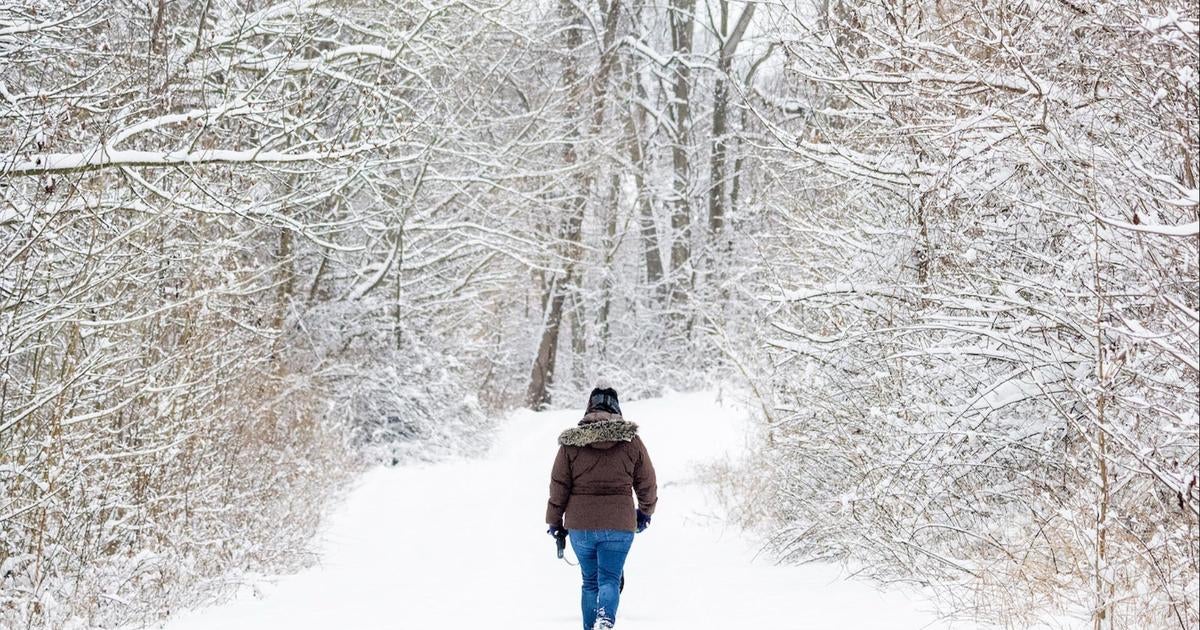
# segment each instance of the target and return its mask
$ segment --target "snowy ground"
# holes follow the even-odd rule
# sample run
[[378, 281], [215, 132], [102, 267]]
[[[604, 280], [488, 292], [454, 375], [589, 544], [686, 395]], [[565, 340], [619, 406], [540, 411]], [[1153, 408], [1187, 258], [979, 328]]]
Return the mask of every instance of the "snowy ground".
[[[168, 630], [277, 630], [574, 630], [579, 627], [577, 570], [556, 559], [542, 521], [557, 433], [578, 421], [580, 410], [517, 413], [505, 422], [491, 452], [478, 458], [428, 465], [376, 470], [365, 476], [329, 523], [322, 537], [321, 564], [221, 606], [182, 613], [165, 625]], [[970, 626], [941, 622], [923, 610], [929, 606], [912, 593], [880, 592], [868, 584], [843, 580], [837, 567], [779, 567], [755, 556], [755, 546], [734, 529], [723, 526], [720, 512], [696, 478], [695, 464], [741, 453], [746, 441], [745, 417], [736, 407], [719, 404], [713, 394], [677, 394], [660, 399], [623, 404], [626, 417], [637, 422], [658, 471], [660, 503], [651, 528], [636, 538], [627, 566], [627, 588], [621, 604], [618, 627], [622, 630], [966, 630]]]

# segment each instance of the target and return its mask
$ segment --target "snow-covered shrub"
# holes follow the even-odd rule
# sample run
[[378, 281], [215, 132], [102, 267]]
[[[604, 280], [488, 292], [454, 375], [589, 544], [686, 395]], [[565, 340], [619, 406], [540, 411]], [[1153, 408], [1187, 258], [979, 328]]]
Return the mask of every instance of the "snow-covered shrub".
[[[171, 607], [203, 601], [229, 590], [228, 575], [274, 571], [300, 563], [323, 507], [351, 468], [350, 452], [339, 425], [323, 423], [323, 387], [309, 375], [290, 372], [279, 355], [271, 356], [273, 336], [246, 324], [270, 317], [270, 311], [247, 295], [256, 253], [216, 223], [200, 228], [190, 215], [146, 225], [140, 217], [113, 212], [102, 227], [45, 217], [6, 235], [26, 244], [25, 254], [47, 267], [36, 273], [6, 275], [27, 297], [4, 318], [4, 338], [14, 344], [5, 362], [4, 431], [0, 432], [0, 593], [0, 625], [7, 627], [58, 627], [156, 619]], [[91, 238], [124, 254], [99, 260], [57, 254]], [[138, 250], [141, 245], [174, 240], [169, 268]], [[56, 276], [80, 283], [77, 294], [53, 281]], [[38, 229], [56, 229], [60, 240], [37, 238]], [[199, 232], [212, 241], [202, 244], [180, 236]], [[155, 279], [144, 288], [131, 282], [140, 275]], [[42, 339], [42, 344], [20, 345], [22, 338]]]
[[756, 372], [771, 391], [766, 443], [758, 467], [771, 480], [780, 553], [793, 560], [848, 558], [883, 580], [910, 580], [942, 589], [950, 610], [999, 618], [1018, 626], [1047, 611], [1062, 610], [1092, 618], [1097, 627], [1194, 627], [1200, 619], [1196, 585], [1200, 562], [1197, 338], [1198, 284], [1196, 74], [1197, 8], [1180, 3], [1123, 2], [991, 5], [919, 2], [899, 17], [880, 5], [821, 4], [795, 14], [799, 27], [785, 40], [786, 62], [764, 87], [764, 110], [796, 161], [776, 162], [778, 215], [761, 240], [763, 307], [767, 309], [769, 358]]
[[[422, 336], [421, 328], [400, 334], [400, 342], [389, 326], [383, 326], [369, 313], [370, 303], [326, 304], [308, 310], [302, 320], [288, 325], [297, 338], [287, 344], [308, 349], [298, 360], [310, 371], [320, 375], [328, 392], [325, 411], [331, 420], [346, 427], [351, 444], [365, 462], [397, 464], [413, 459], [428, 462], [450, 454], [478, 453], [485, 450], [487, 433], [494, 420], [478, 401], [479, 376], [458, 356], [463, 350], [455, 347], [456, 337], [431, 338]], [[436, 319], [423, 322], [430, 327], [437, 324]]]
[[[408, 387], [388, 408], [409, 400], [423, 377], [445, 394], [451, 379], [416, 368], [388, 374], [388, 365], [410, 360], [402, 348], [369, 346], [375, 359], [360, 363], [358, 331], [424, 323], [409, 313], [463, 285], [451, 272], [472, 262], [454, 259], [442, 267], [415, 237], [403, 253], [427, 298], [399, 299], [376, 253], [398, 251], [414, 167], [401, 137], [428, 148], [420, 123], [439, 133], [445, 126], [433, 118], [409, 119], [399, 107], [436, 109], [437, 86], [416, 94], [403, 79], [417, 66], [435, 76], [448, 58], [412, 38], [469, 31], [471, 11], [339, 2], [335, 20], [327, 2], [176, 3], [62, 2], [0, 2], [0, 136], [13, 141], [0, 148], [0, 608], [2, 628], [101, 627], [159, 619], [169, 611], [228, 593], [246, 576], [291, 569], [307, 561], [315, 525], [344, 481], [362, 466], [352, 427], [377, 392]], [[346, 328], [301, 329], [308, 312], [340, 303]], [[386, 289], [391, 299], [387, 326], [372, 300]], [[461, 424], [474, 424], [479, 415], [460, 392]], [[315, 357], [316, 343], [343, 350]], [[360, 368], [386, 377], [359, 381]], [[437, 414], [426, 406], [421, 423]]]

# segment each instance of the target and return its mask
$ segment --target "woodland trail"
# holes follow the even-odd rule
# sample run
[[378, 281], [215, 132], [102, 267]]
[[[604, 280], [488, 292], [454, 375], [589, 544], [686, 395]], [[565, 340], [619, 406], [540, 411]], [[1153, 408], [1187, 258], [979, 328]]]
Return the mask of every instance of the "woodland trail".
[[[165, 625], [170, 630], [468, 630], [574, 630], [579, 626], [577, 569], [557, 560], [542, 521], [557, 433], [578, 421], [578, 409], [539, 413], [517, 412], [503, 422], [490, 453], [478, 458], [375, 470], [363, 477], [322, 531], [320, 564], [219, 606], [182, 613]], [[622, 404], [626, 417], [638, 423], [658, 472], [660, 503], [651, 527], [636, 539], [627, 566], [628, 584], [617, 621], [620, 630], [965, 630], [974, 626], [938, 621], [918, 594], [895, 591], [882, 592], [867, 583], [844, 580], [841, 569], [829, 566], [780, 567], [756, 555], [756, 546], [737, 529], [727, 526], [697, 466], [743, 453], [749, 426], [741, 408], [721, 403], [713, 393], [695, 393]]]

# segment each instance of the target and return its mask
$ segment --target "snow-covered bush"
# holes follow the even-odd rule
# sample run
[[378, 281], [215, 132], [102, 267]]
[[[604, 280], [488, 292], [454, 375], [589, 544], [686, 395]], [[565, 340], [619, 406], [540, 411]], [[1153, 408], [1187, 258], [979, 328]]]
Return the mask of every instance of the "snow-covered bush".
[[[308, 560], [310, 539], [332, 496], [364, 462], [353, 431], [374, 402], [433, 427], [420, 437], [434, 451], [479, 428], [482, 415], [470, 402], [473, 372], [380, 342], [389, 330], [449, 320], [414, 317], [413, 312], [468, 286], [454, 272], [476, 261], [424, 250], [418, 237], [399, 245], [422, 165], [416, 159], [444, 118], [410, 119], [404, 107], [436, 109], [440, 83], [455, 81], [454, 61], [416, 40], [472, 32], [471, 8], [379, 6], [365, 2], [135, 3], [0, 1], [0, 135], [12, 141], [0, 148], [0, 528], [0, 628], [97, 627], [158, 619], [173, 609], [223, 595], [248, 575], [291, 569]], [[446, 400], [446, 407], [405, 406], [425, 387]], [[401, 257], [417, 297], [396, 298]], [[455, 413], [445, 425], [430, 424], [446, 408]], [[445, 331], [438, 328], [415, 336], [422, 343]], [[432, 79], [417, 82], [414, 67]]]
[[762, 239], [762, 280], [771, 361], [758, 371], [773, 393], [761, 467], [774, 486], [771, 519], [784, 527], [778, 550], [789, 559], [849, 558], [880, 579], [914, 581], [943, 589], [951, 610], [1004, 619], [1017, 626], [1056, 608], [1090, 617], [1098, 627], [1194, 627], [1200, 618], [1196, 585], [1200, 556], [1197, 430], [1198, 281], [1196, 68], [1197, 8], [1180, 3], [1120, 2], [992, 5], [917, 2], [898, 14], [883, 5], [820, 4], [795, 11], [784, 64], [763, 85], [762, 110], [793, 159], [775, 161], [781, 192], [773, 201], [778, 212]]

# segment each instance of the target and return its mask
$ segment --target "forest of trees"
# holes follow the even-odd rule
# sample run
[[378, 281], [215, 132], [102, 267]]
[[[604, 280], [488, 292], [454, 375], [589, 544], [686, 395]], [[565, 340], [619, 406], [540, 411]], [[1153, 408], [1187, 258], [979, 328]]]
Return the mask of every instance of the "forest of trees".
[[1192, 0], [695, 0], [514, 3], [464, 0], [0, 0], [0, 628], [80, 627], [148, 620], [236, 589], [226, 576], [300, 567], [316, 523], [345, 480], [373, 461], [445, 454], [486, 443], [489, 428], [506, 408], [572, 404], [602, 374], [630, 398], [720, 382], [738, 383], [762, 415], [762, 442], [743, 474], [745, 523], [769, 533], [781, 560], [846, 559], [881, 581], [913, 581], [940, 592], [947, 610], [1021, 625], [1045, 612], [1083, 612], [1097, 628], [1194, 628], [1200, 621], [1200, 214], [1199, 9]]

